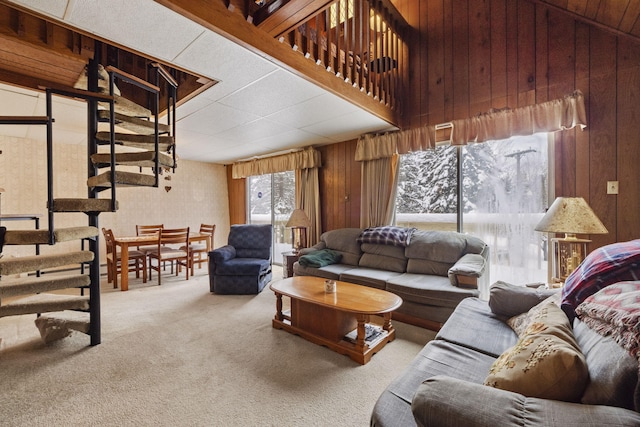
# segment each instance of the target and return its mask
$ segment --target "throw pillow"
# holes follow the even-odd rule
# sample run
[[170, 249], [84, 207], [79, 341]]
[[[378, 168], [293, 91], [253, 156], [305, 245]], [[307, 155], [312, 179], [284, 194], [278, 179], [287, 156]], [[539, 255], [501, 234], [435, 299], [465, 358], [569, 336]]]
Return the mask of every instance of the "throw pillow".
[[532, 323], [514, 347], [507, 350], [494, 362], [484, 383], [485, 385], [518, 393], [531, 397], [575, 402], [579, 401], [588, 382], [588, 371], [585, 359], [573, 337], [568, 319], [557, 305], [548, 302], [539, 312], [545, 314]]
[[489, 304], [492, 312], [500, 316], [511, 317], [524, 313], [550, 296], [558, 293], [559, 290], [542, 288], [532, 288], [525, 286], [518, 286], [501, 281], [497, 281], [491, 286]]
[[[546, 308], [549, 303], [552, 303], [559, 307], [560, 299], [560, 293], [556, 292], [533, 307], [528, 311], [508, 319], [507, 323], [516, 333], [520, 338], [534, 321], [543, 320], [547, 315], [549, 310]], [[562, 313], [565, 320], [567, 316]], [[554, 311], [554, 313], [558, 313]]]
[[623, 281], [640, 280], [640, 239], [615, 243], [601, 247], [590, 253], [578, 267], [568, 276], [562, 289], [562, 296], [561, 307], [572, 321], [575, 316], [575, 309], [587, 298], [607, 286]]

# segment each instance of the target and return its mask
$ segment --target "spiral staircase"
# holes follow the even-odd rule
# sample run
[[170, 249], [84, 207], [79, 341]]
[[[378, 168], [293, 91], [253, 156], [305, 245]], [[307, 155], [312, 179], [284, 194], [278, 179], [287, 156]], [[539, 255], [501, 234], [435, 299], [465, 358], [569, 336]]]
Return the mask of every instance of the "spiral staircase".
[[[0, 116], [0, 125], [46, 125], [47, 135], [47, 190], [47, 228], [33, 230], [18, 230], [0, 229], [0, 257], [4, 247], [11, 245], [28, 245], [37, 248], [33, 256], [0, 258], [0, 317], [36, 314], [35, 322], [43, 339], [47, 342], [65, 337], [75, 330], [89, 335], [91, 346], [101, 343], [100, 294], [100, 238], [98, 221], [100, 213], [118, 211], [116, 192], [118, 187], [128, 186], [159, 187], [159, 174], [166, 170], [175, 170], [175, 114], [177, 83], [161, 64], [153, 64], [149, 74], [156, 81], [151, 83], [110, 66], [104, 68], [92, 59], [86, 67], [86, 78], [80, 79], [75, 88], [40, 88], [46, 92], [46, 116], [29, 117], [19, 116]], [[88, 159], [87, 196], [80, 198], [55, 198], [54, 190], [55, 169], [53, 163], [55, 118], [53, 109], [53, 95], [84, 101], [88, 112]], [[119, 95], [117, 84], [130, 84], [146, 92], [150, 108], [143, 107]], [[55, 216], [72, 212], [86, 213], [87, 223], [67, 228], [55, 227]], [[42, 255], [38, 251], [40, 245], [53, 245], [78, 240], [78, 250]], [[166, 124], [159, 122], [161, 84], [167, 94], [165, 111]]]

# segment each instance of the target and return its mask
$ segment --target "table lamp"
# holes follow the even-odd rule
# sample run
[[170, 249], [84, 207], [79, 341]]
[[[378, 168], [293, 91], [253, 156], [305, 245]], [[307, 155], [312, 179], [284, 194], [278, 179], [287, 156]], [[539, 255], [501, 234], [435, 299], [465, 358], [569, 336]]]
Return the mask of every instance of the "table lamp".
[[294, 253], [298, 254], [301, 248], [307, 247], [307, 228], [311, 226], [311, 222], [305, 212], [301, 209], [295, 209], [292, 213], [288, 221], [285, 226], [291, 228], [292, 232], [292, 242]]
[[583, 261], [587, 254], [587, 245], [591, 240], [577, 238], [575, 234], [606, 234], [608, 231], [583, 198], [579, 197], [572, 198], [558, 197], [549, 208], [547, 212], [535, 228], [536, 231], [555, 233], [565, 233], [564, 238], [551, 238], [548, 253], [552, 254], [552, 282], [563, 283], [572, 271]]

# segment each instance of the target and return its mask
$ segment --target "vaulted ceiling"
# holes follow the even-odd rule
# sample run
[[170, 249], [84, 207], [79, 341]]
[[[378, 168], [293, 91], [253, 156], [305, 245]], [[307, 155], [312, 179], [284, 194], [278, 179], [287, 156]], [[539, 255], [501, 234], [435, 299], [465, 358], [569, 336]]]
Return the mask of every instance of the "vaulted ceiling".
[[[181, 158], [223, 163], [310, 145], [326, 144], [356, 138], [363, 133], [394, 128], [388, 122], [291, 72], [276, 61], [222, 36], [151, 0], [46, 0], [0, 0], [0, 4], [20, 8], [68, 28], [77, 30], [81, 36], [72, 36], [68, 43], [77, 55], [90, 54], [92, 46], [84, 40], [97, 38], [202, 77], [202, 82], [215, 81], [219, 82], [181, 105], [178, 110], [178, 151]], [[560, 10], [576, 19], [640, 42], [640, 0], [528, 0], [534, 3]], [[20, 73], [20, 66], [34, 84], [46, 84], [54, 81], [67, 86], [82, 69], [83, 63], [76, 58], [54, 52], [56, 60], [47, 60], [51, 66], [38, 68], [30, 61], [37, 57], [52, 58], [50, 41], [60, 39], [55, 31], [46, 29], [40, 36], [44, 41], [41, 46], [22, 56], [24, 60], [9, 67], [12, 58], [0, 56], [0, 81], [10, 81], [9, 74]], [[43, 93], [0, 83], [0, 115], [41, 115], [44, 111]], [[292, 25], [292, 10], [307, 10], [327, 4], [327, 0], [270, 0], [263, 7], [281, 3], [261, 19], [259, 24], [266, 32], [264, 37], [272, 37], [282, 28]], [[86, 139], [84, 107], [64, 101], [64, 110], [56, 119], [59, 135], [64, 135], [66, 141], [80, 143]], [[232, 0], [228, 3], [237, 13], [247, 16], [257, 11], [254, 1]], [[40, 139], [42, 132], [32, 129], [19, 129], [3, 126], [0, 131], [4, 134]], [[21, 52], [21, 46], [4, 38], [1, 51]], [[21, 22], [12, 22], [15, 28], [21, 29]]]

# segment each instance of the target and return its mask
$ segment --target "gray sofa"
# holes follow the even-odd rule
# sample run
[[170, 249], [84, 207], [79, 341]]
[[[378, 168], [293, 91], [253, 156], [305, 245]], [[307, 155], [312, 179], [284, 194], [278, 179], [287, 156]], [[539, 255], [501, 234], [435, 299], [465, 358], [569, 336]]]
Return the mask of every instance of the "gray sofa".
[[460, 301], [469, 297], [487, 297], [489, 271], [488, 264], [489, 248], [482, 240], [469, 235], [447, 231], [413, 231], [406, 247], [358, 241], [364, 230], [359, 228], [343, 228], [323, 233], [319, 243], [302, 251], [303, 255], [329, 249], [340, 255], [340, 262], [319, 267], [304, 266], [300, 261], [293, 264], [294, 276], [315, 276], [384, 289], [400, 296], [403, 300], [402, 306], [392, 314], [394, 319], [431, 329], [438, 330], [451, 314]]
[[496, 287], [502, 293], [495, 293], [492, 286], [490, 303], [474, 298], [468, 298], [462, 301], [434, 339], [425, 346], [400, 376], [396, 378], [380, 396], [373, 409], [370, 425], [378, 427], [424, 426], [437, 427], [459, 426], [472, 427], [517, 426], [640, 426], [640, 388], [638, 384], [638, 361], [612, 339], [597, 334], [578, 319], [574, 320], [573, 335], [586, 361], [589, 379], [577, 402], [572, 402], [530, 397], [517, 393], [483, 385], [493, 363], [506, 350], [515, 345], [518, 339], [515, 332], [505, 321], [510, 315], [526, 311], [548, 295], [522, 287], [517, 291]]

